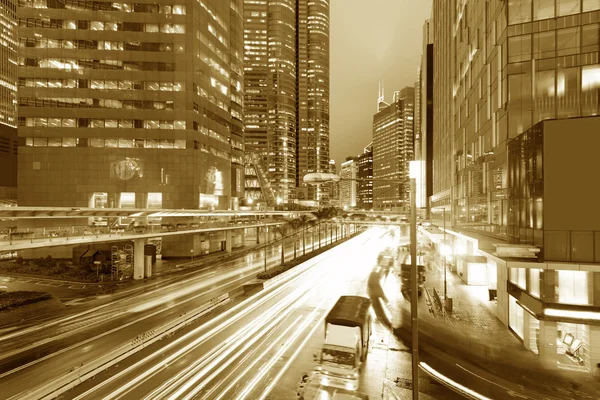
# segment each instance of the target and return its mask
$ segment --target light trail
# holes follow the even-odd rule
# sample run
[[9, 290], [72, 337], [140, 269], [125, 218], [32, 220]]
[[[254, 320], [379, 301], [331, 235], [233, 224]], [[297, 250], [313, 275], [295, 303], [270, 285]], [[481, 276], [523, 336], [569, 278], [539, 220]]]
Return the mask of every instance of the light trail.
[[[92, 395], [96, 391], [120, 378], [165, 352], [167, 350], [175, 346], [197, 334], [208, 326], [213, 325], [233, 314], [235, 317], [222, 323], [174, 354], [173, 356], [145, 371], [133, 380], [122, 386], [105, 398], [114, 398], [120, 396], [123, 392], [132, 390], [134, 386], [144, 382], [151, 374], [155, 374], [160, 368], [168, 364], [176, 358], [181, 356], [190, 349], [200, 344], [243, 317], [269, 300], [303, 277], [317, 263], [334, 256], [329, 254], [324, 257], [318, 256], [307, 262], [307, 266], [291, 277], [281, 285], [269, 292], [265, 296], [264, 292], [260, 292], [210, 321], [206, 324], [199, 327], [154, 353], [137, 362], [131, 366], [106, 380], [83, 394], [77, 397], [77, 399], [82, 399]], [[258, 302], [255, 298], [259, 298]]]

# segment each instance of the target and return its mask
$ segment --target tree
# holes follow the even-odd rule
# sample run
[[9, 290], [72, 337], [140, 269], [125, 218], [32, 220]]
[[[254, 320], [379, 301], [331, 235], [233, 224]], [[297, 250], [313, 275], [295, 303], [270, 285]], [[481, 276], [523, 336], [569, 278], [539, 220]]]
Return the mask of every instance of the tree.
[[303, 237], [302, 239], [303, 249], [303, 255], [305, 255], [306, 249], [306, 245], [305, 241], [306, 237], [305, 238], [306, 229], [309, 225], [310, 220], [311, 220], [307, 215], [303, 214], [297, 218], [297, 219], [302, 229], [302, 233]]
[[285, 244], [285, 238], [286, 230], [287, 230], [285, 225], [279, 225], [274, 228], [275, 237], [278, 233], [279, 234], [281, 239], [282, 239], [281, 246], [281, 264], [282, 266], [285, 262], [285, 248], [284, 250]]

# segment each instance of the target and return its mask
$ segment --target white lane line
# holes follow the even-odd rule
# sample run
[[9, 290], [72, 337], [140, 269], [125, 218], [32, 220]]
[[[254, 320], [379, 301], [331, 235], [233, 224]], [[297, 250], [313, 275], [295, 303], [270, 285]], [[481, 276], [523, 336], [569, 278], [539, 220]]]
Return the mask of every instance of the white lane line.
[[[452, 387], [460, 391], [463, 396], [466, 394], [478, 400], [493, 400], [489, 398], [478, 393], [473, 390], [468, 388], [449, 378], [439, 372], [431, 367], [427, 363], [420, 362], [419, 365], [420, 367], [435, 378]], [[471, 371], [465, 370], [469, 373]]]
[[[294, 352], [284, 366], [280, 370], [278, 374], [274, 377], [270, 383], [265, 389], [259, 398], [261, 400], [266, 399], [269, 394], [273, 388], [279, 381], [283, 375], [288, 369], [295, 360], [301, 351], [305, 348], [306, 344], [312, 337], [321, 324], [326, 314], [324, 312], [317, 322]], [[315, 310], [311, 316], [318, 313], [319, 308], [324, 303], [321, 303]]]
[[[254, 295], [241, 303], [219, 315], [214, 319], [188, 333], [157, 351], [109, 378], [76, 398], [76, 400], [87, 398], [96, 391], [122, 377], [156, 357], [163, 354], [168, 350], [182, 343], [197, 334], [211, 325], [216, 325], [216, 326], [189, 345], [180, 350], [174, 354], [175, 358], [219, 333], [228, 326], [246, 315], [283, 291], [291, 284], [302, 277], [299, 276], [276, 289], [268, 293], [260, 292]], [[116, 397], [126, 390], [130, 387], [135, 385], [157, 371], [159, 368], [168, 364], [167, 360], [163, 360], [152, 368], [148, 369], [129, 382], [110, 394], [105, 399]], [[230, 315], [234, 315], [232, 319], [226, 320]]]
[[[267, 313], [263, 313], [257, 320], [252, 321], [246, 326], [250, 329], [243, 330], [239, 329], [233, 334], [216, 346], [211, 352], [214, 353], [210, 358], [204, 357], [177, 374], [151, 393], [145, 396], [146, 399], [153, 398], [162, 399], [167, 397], [167, 391], [177, 391], [176, 387], [184, 382], [183, 387], [177, 390], [181, 392], [189, 389], [190, 382], [195, 379], [196, 381], [206, 374], [228, 355], [243, 343], [253, 343], [263, 335], [254, 333], [266, 327], [262, 325], [269, 322], [268, 327], [273, 326], [286, 316], [281, 311], [294, 302], [298, 296], [303, 296], [303, 294], [296, 295], [297, 290], [284, 298], [281, 303], [272, 308]], [[224, 363], [227, 364], [231, 362], [237, 357], [234, 356]], [[209, 380], [205, 380], [202, 384], [206, 384], [214, 377], [209, 377]], [[204, 369], [198, 373], [195, 372], [202, 367]], [[206, 366], [210, 361], [210, 366]], [[271, 320], [274, 316], [275, 320]]]

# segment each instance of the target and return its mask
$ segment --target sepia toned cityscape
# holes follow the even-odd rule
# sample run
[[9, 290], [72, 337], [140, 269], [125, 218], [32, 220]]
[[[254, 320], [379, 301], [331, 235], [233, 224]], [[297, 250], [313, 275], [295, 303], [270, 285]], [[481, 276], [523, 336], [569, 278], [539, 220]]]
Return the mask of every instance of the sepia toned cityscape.
[[170, 399], [301, 400], [499, 399], [516, 400], [600, 399], [600, 183], [600, 13], [600, 0], [136, 0], [135, 4], [97, 0], [0, 0], [0, 399]]

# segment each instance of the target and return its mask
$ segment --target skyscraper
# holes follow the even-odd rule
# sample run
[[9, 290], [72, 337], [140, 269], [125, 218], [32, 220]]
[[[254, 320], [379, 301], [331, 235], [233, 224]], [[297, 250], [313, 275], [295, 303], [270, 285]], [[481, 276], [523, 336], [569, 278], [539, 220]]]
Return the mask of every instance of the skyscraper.
[[[465, 0], [454, 2], [434, 0], [434, 39], [433, 43], [434, 79], [433, 185], [432, 210], [440, 220], [442, 208], [449, 217], [447, 223], [461, 230], [464, 240], [453, 234], [453, 247], [459, 271], [468, 263], [463, 255], [466, 241], [475, 244], [466, 257], [483, 256], [479, 266], [462, 272], [468, 282], [470, 272], [484, 278], [480, 283], [497, 286], [497, 315], [548, 368], [576, 368], [596, 374], [600, 356], [600, 328], [595, 314], [581, 311], [593, 311], [600, 293], [596, 278], [600, 249], [600, 219], [597, 210], [597, 186], [588, 179], [599, 169], [596, 149], [600, 146], [600, 2], [596, 0], [541, 0], [479, 1]], [[555, 340], [565, 343], [577, 339], [579, 356], [565, 363]], [[487, 244], [483, 234], [494, 236]]]
[[328, 191], [323, 189], [319, 186], [306, 186], [302, 179], [305, 174], [316, 172], [328, 172], [330, 142], [329, 136], [329, 0], [299, 0], [298, 4], [297, 37], [298, 48], [297, 61], [298, 91], [297, 106], [298, 124], [297, 139], [298, 146], [297, 153], [297, 173], [296, 186], [307, 188], [307, 199], [322, 202], [328, 202]]
[[[393, 102], [388, 106], [381, 97], [378, 103], [379, 111], [373, 118], [373, 179], [391, 179], [405, 181], [409, 178], [409, 161], [414, 160], [414, 87], [407, 87], [394, 94]], [[389, 182], [374, 182], [373, 189], [373, 209], [384, 209], [401, 208], [408, 209], [409, 205], [410, 188], [408, 184]]]
[[176, 4], [75, 1], [23, 0], [18, 8], [20, 45], [19, 62], [19, 137], [21, 141], [19, 165], [19, 203], [23, 205], [50, 206], [201, 208], [228, 208], [237, 206], [237, 198], [243, 195], [242, 52], [242, 0], [210, 1], [183, 0]]
[[415, 160], [420, 161], [420, 177], [417, 189], [418, 192], [416, 197], [417, 207], [430, 209], [428, 206], [430, 197], [433, 193], [432, 181], [433, 171], [432, 153], [433, 151], [433, 123], [434, 119], [433, 110], [433, 31], [434, 25], [432, 20], [427, 20], [424, 25], [423, 30], [423, 50], [419, 72], [419, 100], [420, 104], [418, 108], [415, 100]]
[[246, 0], [244, 14], [245, 21], [244, 32], [246, 147], [249, 154], [260, 159], [266, 173], [270, 189], [278, 200], [285, 203], [296, 200], [327, 200], [329, 191], [305, 185], [302, 180], [304, 175], [311, 172], [327, 172], [329, 160], [329, 0], [310, 1], [304, 0]]
[[369, 210], [373, 208], [373, 159], [372, 142], [363, 149], [363, 154], [358, 155], [358, 178], [362, 180], [357, 181], [357, 208]]
[[17, 114], [17, 103], [16, 99], [17, 81], [17, 25], [16, 12], [17, 2], [13, 0], [5, 0], [0, 3], [0, 17], [1, 29], [0, 52], [0, 168], [0, 200], [16, 200], [17, 174], [17, 138], [16, 134]]
[[356, 179], [358, 176], [358, 161], [356, 157], [348, 157], [341, 165], [340, 176], [342, 180], [339, 182], [340, 200], [340, 206], [346, 209], [357, 207], [357, 183]]

